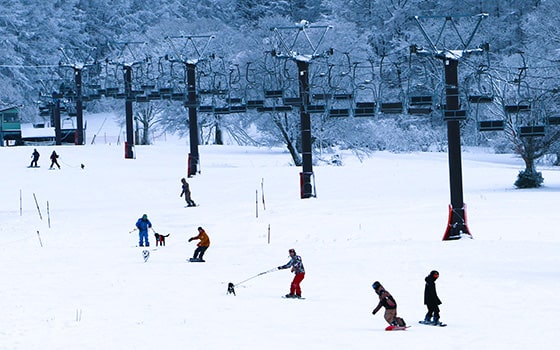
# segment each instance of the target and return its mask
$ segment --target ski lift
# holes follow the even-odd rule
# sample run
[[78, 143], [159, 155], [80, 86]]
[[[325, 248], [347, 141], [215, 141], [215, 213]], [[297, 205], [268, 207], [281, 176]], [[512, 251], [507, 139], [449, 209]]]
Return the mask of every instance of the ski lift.
[[263, 107], [264, 105], [264, 100], [248, 100], [247, 103], [247, 108], [250, 109], [256, 109], [259, 107]]
[[519, 129], [519, 136], [522, 137], [541, 137], [545, 136], [545, 126], [543, 125], [535, 125], [533, 126], [521, 126]]
[[306, 111], [309, 113], [324, 113], [326, 110], [326, 106], [324, 105], [309, 105], [306, 107]]
[[299, 97], [284, 97], [283, 100], [284, 105], [287, 105], [295, 107], [300, 107], [301, 105], [301, 98]]
[[375, 117], [375, 113], [376, 103], [372, 102], [356, 102], [356, 104], [355, 108], [353, 112], [354, 117]]
[[265, 90], [264, 93], [264, 97], [267, 98], [282, 98], [283, 96], [283, 90]]
[[467, 115], [466, 110], [444, 110], [444, 115], [443, 117], [444, 121], [461, 121], [466, 120]]
[[505, 105], [504, 108], [505, 112], [508, 113], [513, 113], [530, 112], [531, 110], [531, 108], [530, 104], [523, 103], [519, 103], [517, 104]]
[[548, 125], [560, 125], [560, 117], [558, 116], [554, 117], [548, 117], [547, 121], [548, 123]]
[[418, 114], [422, 115], [429, 114], [432, 112], [433, 99], [432, 95], [412, 95], [409, 100], [408, 113], [411, 114]]
[[480, 132], [491, 131], [503, 131], [505, 126], [504, 125], [504, 121], [502, 120], [490, 120], [488, 121], [480, 121], [478, 124], [478, 129]]
[[492, 103], [493, 101], [493, 96], [487, 95], [469, 95], [468, 97], [468, 101], [471, 103], [483, 104], [484, 103]]
[[349, 117], [350, 115], [350, 109], [344, 108], [332, 108], [330, 109], [329, 110], [329, 117]]
[[202, 105], [198, 107], [198, 112], [201, 113], [214, 113], [214, 107], [210, 105]]
[[382, 102], [380, 108], [381, 106], [380, 110], [382, 113], [391, 114], [399, 114], [403, 113], [403, 103], [401, 102]]
[[292, 110], [292, 106], [264, 106], [262, 107], [257, 107], [257, 111], [260, 112], [288, 112]]

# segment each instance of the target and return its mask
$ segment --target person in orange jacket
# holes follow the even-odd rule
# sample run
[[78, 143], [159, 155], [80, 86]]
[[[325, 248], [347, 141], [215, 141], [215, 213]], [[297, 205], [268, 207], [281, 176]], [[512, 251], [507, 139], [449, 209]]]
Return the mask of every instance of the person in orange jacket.
[[194, 252], [193, 258], [190, 259], [191, 262], [204, 262], [203, 257], [206, 251], [210, 245], [210, 240], [207, 234], [203, 228], [202, 227], [198, 227], [198, 232], [200, 233], [196, 236], [189, 238], [189, 242], [193, 241], [194, 240], [200, 240], [200, 241], [197, 245], [197, 247]]

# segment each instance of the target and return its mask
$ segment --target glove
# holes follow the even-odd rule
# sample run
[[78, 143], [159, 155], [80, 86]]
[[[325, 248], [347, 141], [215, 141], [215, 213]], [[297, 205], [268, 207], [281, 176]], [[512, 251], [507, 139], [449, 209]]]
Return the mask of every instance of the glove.
[[191, 242], [193, 239], [194, 238], [189, 238], [188, 242]]
[[283, 268], [280, 266], [278, 266], [277, 269], [280, 270]]
[[375, 315], [376, 314], [375, 310], [371, 312], [373, 313], [371, 314]]

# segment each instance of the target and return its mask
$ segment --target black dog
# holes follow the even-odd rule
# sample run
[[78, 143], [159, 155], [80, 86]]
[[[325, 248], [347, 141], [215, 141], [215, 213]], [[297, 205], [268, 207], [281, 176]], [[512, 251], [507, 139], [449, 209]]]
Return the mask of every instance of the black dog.
[[234, 296], [236, 295], [234, 287], [236, 286], [233, 283], [229, 282], [228, 284], [228, 288], [227, 290], [228, 294], [233, 294]]
[[159, 246], [165, 246], [165, 238], [169, 236], [169, 234], [165, 235], [157, 234], [159, 233], [154, 233], [155, 238], [156, 242], [156, 248], [159, 244]]

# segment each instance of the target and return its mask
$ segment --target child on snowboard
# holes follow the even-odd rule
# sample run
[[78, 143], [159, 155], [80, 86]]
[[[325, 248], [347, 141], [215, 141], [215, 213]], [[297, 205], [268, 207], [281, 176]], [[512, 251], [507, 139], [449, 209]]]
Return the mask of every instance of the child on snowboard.
[[[439, 310], [439, 306], [441, 302], [437, 294], [435, 282], [439, 276], [439, 272], [433, 269], [425, 279], [424, 302], [428, 310], [427, 314], [425, 315], [425, 319], [420, 323], [437, 325], [441, 325], [440, 318]], [[433, 315], [433, 321], [431, 320]]]
[[397, 305], [395, 300], [389, 292], [376, 280], [371, 286], [379, 297], [379, 303], [372, 312], [373, 316], [382, 308], [380, 307], [385, 307], [385, 311], [384, 318], [388, 322], [390, 326], [396, 326], [405, 327], [406, 325], [405, 321], [401, 318], [397, 316]]

